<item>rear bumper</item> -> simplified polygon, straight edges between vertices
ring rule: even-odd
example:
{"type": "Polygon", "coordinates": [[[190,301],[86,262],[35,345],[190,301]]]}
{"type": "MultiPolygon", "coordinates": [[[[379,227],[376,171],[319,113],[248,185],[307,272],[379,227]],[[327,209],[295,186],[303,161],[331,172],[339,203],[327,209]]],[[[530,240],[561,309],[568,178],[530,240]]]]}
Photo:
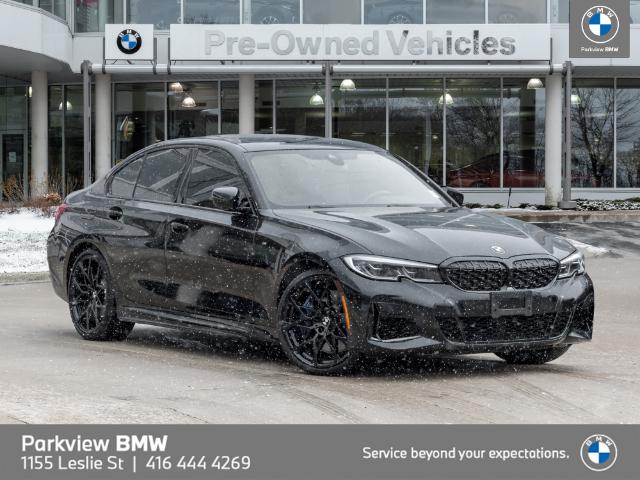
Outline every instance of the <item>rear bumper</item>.
{"type": "Polygon", "coordinates": [[[343,284],[348,301],[351,324],[351,337],[352,347],[361,351],[376,351],[399,352],[418,350],[428,353],[472,353],[493,352],[518,348],[536,348],[585,342],[591,340],[593,323],[593,284],[587,274],[553,282],[549,287],[531,291],[531,310],[526,314],[513,314],[507,311],[492,312],[491,293],[463,291],[448,284],[419,284],[409,280],[390,282],[368,280],[350,271],[340,259],[331,265],[343,284]]]}

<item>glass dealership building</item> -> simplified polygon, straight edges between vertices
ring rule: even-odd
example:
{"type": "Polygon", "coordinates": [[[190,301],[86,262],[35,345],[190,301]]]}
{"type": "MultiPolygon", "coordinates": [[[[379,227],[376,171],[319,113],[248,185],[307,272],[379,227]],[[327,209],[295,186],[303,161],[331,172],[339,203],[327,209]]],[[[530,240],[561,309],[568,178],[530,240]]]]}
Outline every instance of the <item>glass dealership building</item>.
{"type": "MultiPolygon", "coordinates": [[[[569,0],[231,0],[0,0],[0,175],[3,182],[17,181],[35,193],[46,178],[65,194],[82,186],[85,173],[82,62],[92,65],[91,109],[93,178],[141,148],[166,139],[226,133],[270,133],[314,135],[362,141],[380,146],[409,160],[441,183],[461,189],[470,202],[506,204],[510,188],[513,204],[559,200],[563,142],[563,75],[552,67],[569,60],[569,0]],[[118,31],[145,26],[142,38],[149,57],[108,54],[119,39],[104,33],[116,25],[118,31]],[[299,49],[312,53],[316,39],[322,53],[304,58],[299,49]],[[267,47],[261,38],[277,38],[267,47]]],[[[572,180],[573,198],[626,198],[640,195],[640,10],[640,0],[631,3],[631,45],[630,59],[575,59],[571,97],[572,180]]]]}

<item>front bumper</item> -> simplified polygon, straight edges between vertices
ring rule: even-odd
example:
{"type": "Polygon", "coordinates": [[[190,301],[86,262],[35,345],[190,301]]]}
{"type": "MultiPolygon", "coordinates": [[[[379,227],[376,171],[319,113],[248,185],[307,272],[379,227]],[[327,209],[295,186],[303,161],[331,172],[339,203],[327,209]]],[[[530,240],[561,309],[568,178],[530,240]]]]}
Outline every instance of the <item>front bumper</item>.
{"type": "Polygon", "coordinates": [[[472,353],[493,352],[518,348],[538,348],[584,342],[591,339],[593,323],[593,283],[587,274],[555,281],[548,287],[530,291],[530,311],[526,314],[504,310],[496,311],[492,309],[492,293],[464,291],[447,284],[420,284],[407,279],[395,282],[369,280],[352,272],[338,258],[331,266],[343,285],[348,302],[351,325],[351,347],[361,351],[396,351],[419,350],[428,353],[472,353]]]}

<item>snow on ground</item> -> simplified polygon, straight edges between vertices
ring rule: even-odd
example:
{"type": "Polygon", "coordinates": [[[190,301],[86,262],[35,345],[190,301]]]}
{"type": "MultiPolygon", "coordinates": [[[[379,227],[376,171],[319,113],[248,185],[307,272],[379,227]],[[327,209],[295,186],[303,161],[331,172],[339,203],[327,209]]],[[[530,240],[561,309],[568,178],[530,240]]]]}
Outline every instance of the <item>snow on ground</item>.
{"type": "Polygon", "coordinates": [[[22,208],[16,213],[0,213],[0,273],[35,272],[48,271],[46,255],[46,239],[54,224],[53,217],[44,217],[41,213],[28,209],[22,208]]]}
{"type": "Polygon", "coordinates": [[[587,257],[596,257],[604,255],[611,253],[608,249],[587,244],[573,239],[567,238],[566,240],[583,253],[587,257]]]}

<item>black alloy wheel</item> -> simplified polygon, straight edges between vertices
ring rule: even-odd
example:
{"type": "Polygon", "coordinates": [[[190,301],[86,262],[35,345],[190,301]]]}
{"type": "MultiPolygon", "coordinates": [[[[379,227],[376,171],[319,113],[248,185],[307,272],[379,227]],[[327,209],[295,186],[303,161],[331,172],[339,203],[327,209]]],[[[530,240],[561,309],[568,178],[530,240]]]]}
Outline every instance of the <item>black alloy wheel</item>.
{"type": "Polygon", "coordinates": [[[354,362],[354,355],[349,346],[349,333],[350,327],[346,299],[340,285],[334,275],[326,271],[317,270],[303,273],[295,278],[284,291],[279,306],[279,317],[281,342],[287,356],[298,366],[309,373],[323,374],[346,373],[354,362]]]}
{"type": "Polygon", "coordinates": [[[74,326],[79,334],[84,338],[90,340],[122,340],[127,337],[135,323],[118,321],[115,310],[115,300],[107,263],[97,250],[90,249],[84,251],[76,258],[69,275],[68,292],[70,312],[74,326]]]}

